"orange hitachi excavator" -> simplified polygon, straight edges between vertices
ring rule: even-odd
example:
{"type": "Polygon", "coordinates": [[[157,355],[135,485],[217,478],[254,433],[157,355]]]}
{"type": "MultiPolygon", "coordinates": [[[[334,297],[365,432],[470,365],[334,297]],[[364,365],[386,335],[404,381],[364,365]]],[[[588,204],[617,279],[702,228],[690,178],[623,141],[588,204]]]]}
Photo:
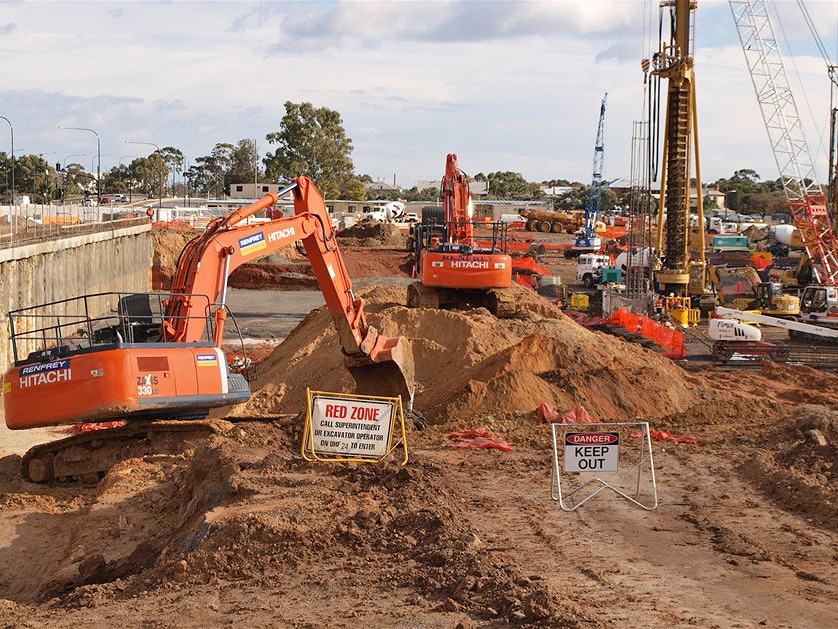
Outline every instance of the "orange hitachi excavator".
{"type": "Polygon", "coordinates": [[[84,433],[33,448],[23,459],[24,476],[37,483],[58,479],[95,479],[121,458],[155,452],[154,438],[163,450],[175,449],[189,432],[207,432],[209,422],[193,421],[206,416],[210,408],[247,402],[250,394],[247,378],[229,371],[221,346],[227,318],[227,281],[234,268],[301,240],[334,321],[347,365],[361,393],[400,395],[409,407],[413,393],[413,357],[404,338],[387,338],[366,322],[363,301],[355,297],[322,195],[310,180],[301,176],[279,192],[216,219],[181,251],[170,294],[97,294],[9,312],[14,365],[3,377],[5,421],[12,430],[78,423],[128,419],[125,427],[84,433]],[[293,191],[295,215],[258,223],[242,222],[250,216],[271,206],[288,191],[293,191]]]}
{"type": "Polygon", "coordinates": [[[503,249],[505,242],[505,225],[496,222],[492,227],[492,237],[488,247],[476,248],[474,234],[472,198],[467,177],[460,169],[456,154],[448,154],[442,188],[443,222],[439,224],[420,224],[415,226],[414,237],[415,249],[414,253],[415,267],[420,280],[408,286],[408,307],[444,308],[465,305],[487,308],[498,317],[510,316],[515,311],[511,288],[512,282],[512,259],[503,249]]]}

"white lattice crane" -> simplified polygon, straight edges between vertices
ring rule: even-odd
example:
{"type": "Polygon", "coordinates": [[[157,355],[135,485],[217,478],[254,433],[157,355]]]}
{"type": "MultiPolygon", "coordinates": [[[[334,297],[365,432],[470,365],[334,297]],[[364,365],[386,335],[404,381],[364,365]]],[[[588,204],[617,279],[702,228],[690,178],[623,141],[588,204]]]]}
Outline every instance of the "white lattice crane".
{"type": "Polygon", "coordinates": [[[832,228],[826,199],[819,182],[814,162],[811,156],[771,22],[765,0],[729,0],[740,40],[792,216],[819,282],[829,285],[838,285],[838,240],[832,228]]]}

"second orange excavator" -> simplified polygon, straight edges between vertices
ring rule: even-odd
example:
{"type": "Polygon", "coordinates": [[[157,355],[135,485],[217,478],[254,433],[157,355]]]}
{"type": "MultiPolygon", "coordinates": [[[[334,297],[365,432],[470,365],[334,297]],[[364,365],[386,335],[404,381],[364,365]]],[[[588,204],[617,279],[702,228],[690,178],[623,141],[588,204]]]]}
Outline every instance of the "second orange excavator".
{"type": "Polygon", "coordinates": [[[13,430],[89,422],[129,420],[124,427],[85,433],[32,448],[23,459],[23,476],[38,483],[58,479],[96,479],[121,458],[156,453],[155,439],[168,452],[191,433],[208,431],[207,422],[193,421],[206,416],[210,408],[247,402],[251,393],[246,378],[229,370],[222,347],[228,315],[227,281],[234,268],[301,240],[335,324],[347,366],[358,384],[358,392],[389,396],[400,395],[409,408],[413,394],[413,357],[405,338],[387,338],[366,322],[363,300],[355,297],[322,195],[308,178],[299,177],[281,191],[212,221],[205,231],[187,244],[180,256],[170,294],[149,293],[135,294],[116,293],[89,295],[9,312],[14,364],[2,378],[6,425],[13,430]],[[248,225],[246,218],[270,207],[289,191],[294,195],[294,215],[248,225]]]}
{"type": "Polygon", "coordinates": [[[474,236],[473,203],[467,176],[461,171],[456,154],[448,154],[442,186],[443,223],[416,224],[414,235],[414,264],[419,280],[408,286],[408,307],[447,308],[462,306],[484,307],[500,318],[509,317],[516,311],[512,290],[512,258],[503,250],[506,239],[506,225],[502,223],[480,224],[481,228],[493,230],[487,246],[478,247],[474,236]]]}

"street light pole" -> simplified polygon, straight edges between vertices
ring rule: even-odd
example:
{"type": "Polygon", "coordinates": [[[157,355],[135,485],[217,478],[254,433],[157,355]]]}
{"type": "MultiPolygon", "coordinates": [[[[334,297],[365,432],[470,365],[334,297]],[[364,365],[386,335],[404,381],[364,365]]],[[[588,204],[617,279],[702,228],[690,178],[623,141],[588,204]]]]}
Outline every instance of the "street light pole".
{"type": "Polygon", "coordinates": [[[15,205],[15,169],[14,146],[14,140],[13,127],[11,121],[4,116],[0,116],[4,120],[9,124],[11,141],[11,195],[10,204],[11,206],[15,205]]]}
{"type": "Polygon", "coordinates": [[[162,209],[162,195],[164,184],[163,176],[162,159],[162,155],[160,147],[156,144],[151,142],[137,141],[124,141],[128,143],[146,145],[155,147],[161,160],[160,177],[159,202],[158,208],[157,219],[159,222],[162,209]]]}
{"type": "Polygon", "coordinates": [[[66,130],[74,130],[87,131],[93,133],[97,139],[97,154],[98,158],[97,163],[97,205],[101,205],[101,156],[100,137],[97,131],[89,128],[63,127],[59,125],[59,129],[66,130]]]}

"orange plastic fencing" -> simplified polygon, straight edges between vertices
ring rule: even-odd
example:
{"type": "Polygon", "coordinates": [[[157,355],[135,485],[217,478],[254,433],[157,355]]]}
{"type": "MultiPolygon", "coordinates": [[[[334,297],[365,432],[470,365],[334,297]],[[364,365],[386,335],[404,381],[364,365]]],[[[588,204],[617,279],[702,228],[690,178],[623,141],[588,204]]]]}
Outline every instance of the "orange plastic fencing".
{"type": "Polygon", "coordinates": [[[512,448],[510,444],[486,428],[476,428],[451,433],[447,436],[452,442],[451,447],[455,449],[496,449],[502,452],[511,452],[512,448]]]}
{"type": "Polygon", "coordinates": [[[621,326],[630,332],[634,332],[652,340],[668,351],[663,354],[670,359],[681,359],[686,356],[685,339],[681,332],[663,325],[643,315],[632,313],[622,308],[614,312],[605,322],[621,326]]]}
{"type": "Polygon", "coordinates": [[[536,408],[536,415],[538,420],[543,423],[599,423],[600,420],[591,417],[581,404],[577,404],[572,410],[564,412],[563,413],[553,409],[548,403],[543,402],[536,408]]]}
{"type": "Polygon", "coordinates": [[[615,239],[623,237],[627,234],[627,227],[623,226],[607,226],[605,230],[599,234],[603,237],[608,238],[615,239]]]}

